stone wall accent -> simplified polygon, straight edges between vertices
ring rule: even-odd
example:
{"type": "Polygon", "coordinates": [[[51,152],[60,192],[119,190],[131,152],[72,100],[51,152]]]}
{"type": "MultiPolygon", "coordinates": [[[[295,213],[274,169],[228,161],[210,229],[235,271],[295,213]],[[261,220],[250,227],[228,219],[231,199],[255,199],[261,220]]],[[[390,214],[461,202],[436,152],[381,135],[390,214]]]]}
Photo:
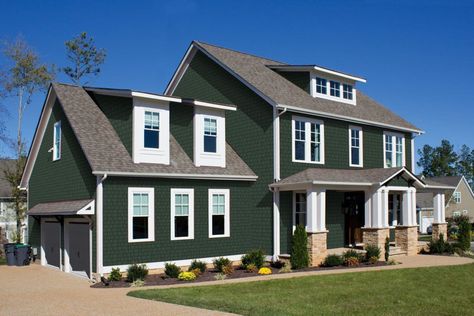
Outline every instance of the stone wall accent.
{"type": "Polygon", "coordinates": [[[373,244],[371,245],[376,245],[380,248],[381,252],[381,260],[384,260],[385,250],[385,242],[387,237],[389,237],[389,228],[362,228],[363,234],[363,243],[366,245],[373,244]]]}
{"type": "Polygon", "coordinates": [[[444,239],[446,242],[447,238],[447,223],[433,223],[432,226],[433,230],[432,231],[432,239],[434,240],[438,240],[440,234],[443,234],[444,239]]]}
{"type": "Polygon", "coordinates": [[[418,226],[396,226],[395,229],[395,240],[396,246],[401,248],[401,250],[406,251],[408,256],[415,255],[418,253],[418,226]]]}
{"type": "Polygon", "coordinates": [[[323,232],[308,233],[308,250],[310,261],[310,266],[317,266],[323,262],[327,255],[327,231],[323,232]]]}

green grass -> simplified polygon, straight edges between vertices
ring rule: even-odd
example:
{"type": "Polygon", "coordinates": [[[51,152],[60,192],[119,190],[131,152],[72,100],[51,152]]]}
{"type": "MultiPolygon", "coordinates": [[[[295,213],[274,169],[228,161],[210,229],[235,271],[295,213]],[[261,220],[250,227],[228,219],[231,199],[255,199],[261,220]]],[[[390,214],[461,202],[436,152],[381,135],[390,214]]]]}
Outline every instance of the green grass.
{"type": "Polygon", "coordinates": [[[419,241],[426,241],[428,242],[432,240],[432,236],[430,235],[420,235],[418,238],[419,241]]]}
{"type": "Polygon", "coordinates": [[[6,265],[6,258],[0,257],[0,265],[6,265]]]}
{"type": "Polygon", "coordinates": [[[393,270],[333,275],[325,275],[234,284],[181,288],[141,290],[128,293],[129,296],[234,313],[249,315],[341,315],[347,314],[382,315],[404,314],[409,315],[465,315],[473,313],[474,289],[472,283],[474,272],[474,264],[469,265],[444,267],[393,270]]]}

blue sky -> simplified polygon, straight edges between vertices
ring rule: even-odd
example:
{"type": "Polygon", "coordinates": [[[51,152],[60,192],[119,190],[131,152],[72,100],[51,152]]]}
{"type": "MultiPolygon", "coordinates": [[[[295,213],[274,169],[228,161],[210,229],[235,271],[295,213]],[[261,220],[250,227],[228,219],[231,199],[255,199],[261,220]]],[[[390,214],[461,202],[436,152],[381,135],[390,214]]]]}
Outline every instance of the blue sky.
{"type": "MultiPolygon", "coordinates": [[[[163,91],[189,44],[194,39],[294,64],[317,64],[367,78],[367,83],[358,85],[360,89],[425,131],[416,141],[417,149],[424,144],[439,144],[442,138],[450,139],[458,148],[462,143],[474,148],[474,100],[474,3],[458,1],[270,1],[202,1],[182,0],[165,2],[151,1],[4,1],[0,13],[0,40],[10,40],[21,34],[36,50],[44,61],[62,66],[66,63],[64,42],[83,31],[95,37],[97,45],[106,49],[108,56],[100,76],[92,80],[91,85],[122,88],[130,88],[159,93],[163,91]]],[[[30,143],[45,95],[38,95],[26,113],[24,135],[30,143]]],[[[14,100],[3,100],[10,110],[7,127],[11,135],[15,134],[16,122],[14,100]]],[[[5,155],[11,154],[4,146],[0,151],[5,155]]],[[[58,81],[68,81],[63,75],[59,75],[58,81]]],[[[0,56],[0,66],[6,62],[0,56]]]]}

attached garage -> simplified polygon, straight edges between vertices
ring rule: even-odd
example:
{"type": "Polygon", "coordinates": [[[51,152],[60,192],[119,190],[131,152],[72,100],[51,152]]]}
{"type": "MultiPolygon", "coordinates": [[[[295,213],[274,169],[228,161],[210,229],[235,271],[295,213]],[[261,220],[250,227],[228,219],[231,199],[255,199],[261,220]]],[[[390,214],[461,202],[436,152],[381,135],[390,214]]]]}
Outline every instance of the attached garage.
{"type": "Polygon", "coordinates": [[[80,276],[90,278],[92,271],[92,215],[94,215],[94,200],[76,200],[72,201],[66,201],[38,204],[28,211],[28,215],[33,217],[41,224],[41,264],[43,265],[60,269],[68,273],[73,273],[80,276]]]}

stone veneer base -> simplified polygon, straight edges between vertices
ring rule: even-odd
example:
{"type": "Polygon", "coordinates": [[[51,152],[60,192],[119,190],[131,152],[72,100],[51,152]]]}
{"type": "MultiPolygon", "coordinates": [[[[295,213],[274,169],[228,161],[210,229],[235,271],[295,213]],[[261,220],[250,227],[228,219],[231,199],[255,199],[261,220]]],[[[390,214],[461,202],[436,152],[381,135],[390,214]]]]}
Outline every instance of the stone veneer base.
{"type": "Polygon", "coordinates": [[[418,252],[418,226],[395,226],[395,242],[396,246],[400,247],[404,251],[406,251],[407,255],[416,255],[418,252]]]}
{"type": "Polygon", "coordinates": [[[323,262],[327,255],[327,235],[328,231],[323,231],[325,232],[320,232],[308,233],[308,250],[310,262],[310,266],[317,266],[323,262]]]}
{"type": "Polygon", "coordinates": [[[369,244],[378,246],[380,248],[381,252],[381,260],[383,260],[385,256],[385,242],[387,237],[389,237],[390,231],[391,230],[387,227],[388,228],[362,228],[363,234],[363,241],[364,245],[369,245],[369,244]]]}
{"type": "Polygon", "coordinates": [[[441,233],[443,235],[445,242],[447,239],[447,223],[433,223],[432,226],[432,239],[434,240],[438,240],[441,233]]]}

